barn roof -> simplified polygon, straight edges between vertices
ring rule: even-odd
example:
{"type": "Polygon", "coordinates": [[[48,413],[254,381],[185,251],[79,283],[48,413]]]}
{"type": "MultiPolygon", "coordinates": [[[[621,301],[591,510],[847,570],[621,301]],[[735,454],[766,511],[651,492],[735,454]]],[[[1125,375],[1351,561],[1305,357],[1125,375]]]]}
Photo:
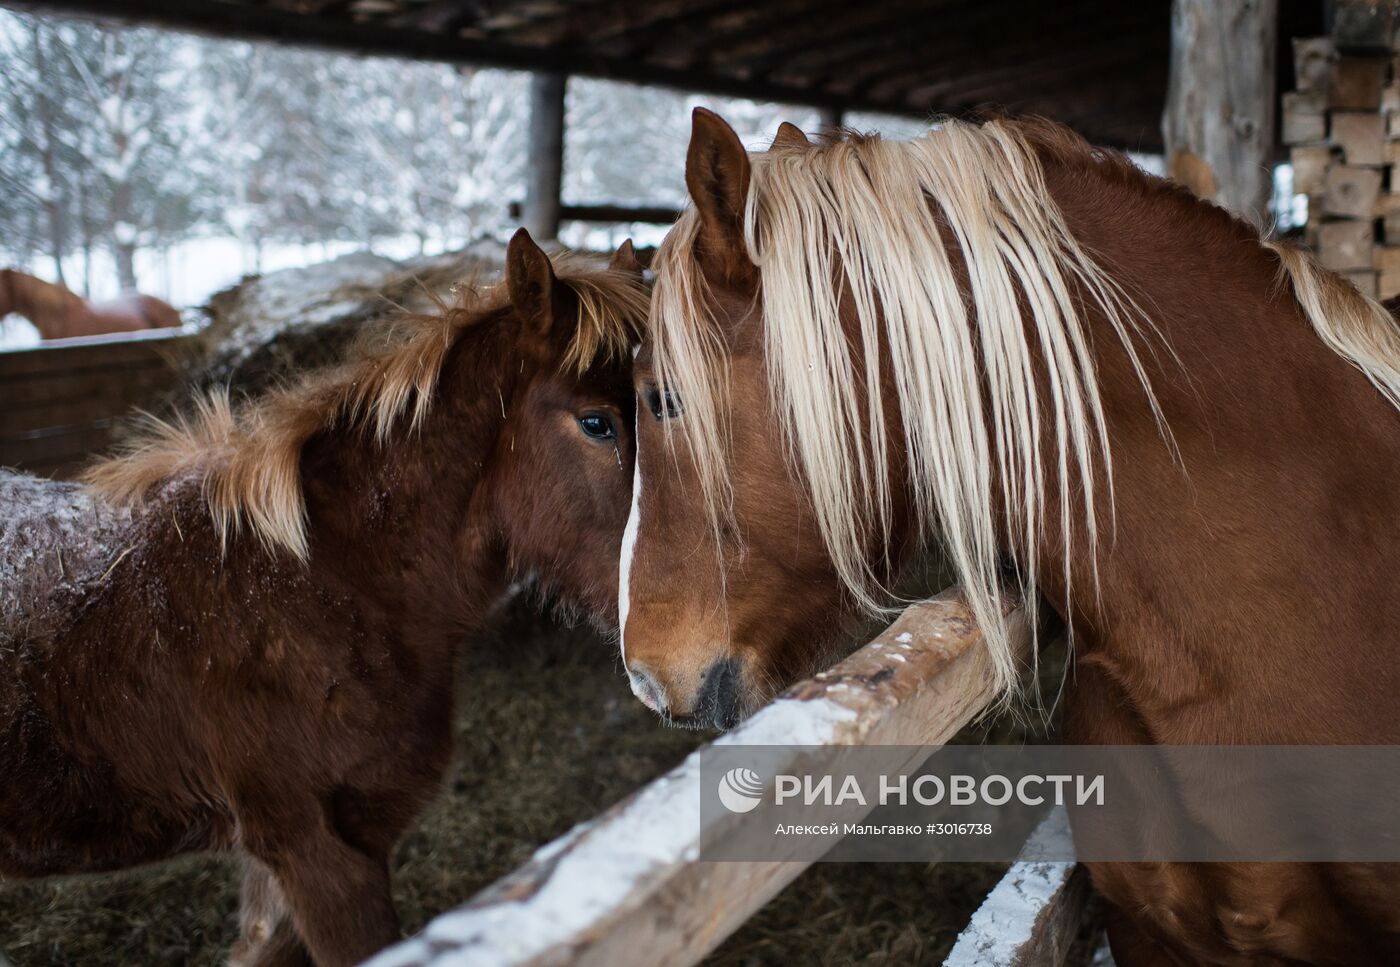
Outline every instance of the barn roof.
{"type": "MultiPolygon", "coordinates": [[[[1095,142],[1148,151],[1161,149],[1160,117],[1165,99],[1170,32],[1170,0],[591,0],[21,0],[20,5],[159,23],[218,35],[259,38],[410,57],[603,77],[704,92],[849,110],[871,110],[907,115],[965,111],[989,105],[1065,120],[1095,142]]],[[[1294,35],[1321,31],[1321,4],[1283,1],[1280,48],[1294,35]]],[[[1280,90],[1291,88],[1291,56],[1279,56],[1280,90]]]]}

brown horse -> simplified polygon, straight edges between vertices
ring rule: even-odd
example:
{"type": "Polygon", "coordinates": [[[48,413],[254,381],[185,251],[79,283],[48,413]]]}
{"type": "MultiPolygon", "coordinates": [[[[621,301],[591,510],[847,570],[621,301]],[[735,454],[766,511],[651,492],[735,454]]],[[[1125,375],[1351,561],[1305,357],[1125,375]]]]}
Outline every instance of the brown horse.
{"type": "MultiPolygon", "coordinates": [[[[937,542],[954,567],[988,636],[990,657],[1009,690],[1019,672],[1000,611],[1008,575],[1069,624],[1077,652],[1065,713],[1066,739],[1082,744],[1393,744],[1400,741],[1400,416],[1400,331],[1382,308],[1293,248],[1263,242],[1252,227],[1046,121],[947,122],[911,143],[844,134],[817,146],[786,126],[769,152],[751,157],[719,117],[697,111],[685,174],[693,203],[659,251],[650,332],[633,370],[640,395],[637,474],[620,571],[624,659],[637,696],[675,721],[726,726],[814,663],[828,631],[856,609],[892,603],[883,591],[927,542],[937,542]]],[[[1118,964],[1395,963],[1400,956],[1400,870],[1379,865],[1091,864],[1092,880],[1110,904],[1109,933],[1118,964]]]]}
{"type": "Polygon", "coordinates": [[[31,320],[45,340],[140,330],[179,327],[182,323],[179,312],[169,304],[152,296],[129,292],[114,300],[101,303],[90,303],[60,284],[52,284],[14,269],[0,270],[0,319],[12,312],[31,320]]]}
{"type": "Polygon", "coordinates": [[[530,580],[607,624],[615,618],[616,565],[632,469],[630,349],[646,311],[646,290],[628,244],[606,270],[551,263],[522,230],[508,248],[507,284],[472,293],[438,315],[401,319],[361,360],[235,411],[216,396],[190,421],[161,425],[129,454],[95,466],[88,478],[99,495],[17,474],[0,483],[0,572],[4,573],[0,635],[0,875],[26,877],[117,869],[199,849],[237,849],[248,859],[239,964],[295,961],[303,941],[319,965],[357,963],[399,936],[389,891],[388,852],[409,821],[432,797],[449,760],[456,643],[482,623],[511,581],[530,580]]]}

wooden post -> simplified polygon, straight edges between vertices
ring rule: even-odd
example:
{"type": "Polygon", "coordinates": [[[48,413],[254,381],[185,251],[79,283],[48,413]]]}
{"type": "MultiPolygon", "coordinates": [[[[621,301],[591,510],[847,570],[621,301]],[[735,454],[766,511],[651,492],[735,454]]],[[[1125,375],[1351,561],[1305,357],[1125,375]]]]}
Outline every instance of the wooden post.
{"type": "Polygon", "coordinates": [[[989,893],[945,960],[944,967],[1058,967],[1064,963],[1078,932],[1090,893],[1087,871],[1060,858],[1074,853],[1068,815],[1062,806],[1051,811],[1028,839],[1019,857],[996,887],[989,893]]]}
{"type": "Polygon", "coordinates": [[[567,76],[562,73],[534,73],[531,82],[531,107],[528,142],[527,189],[523,218],[524,225],[538,243],[557,238],[560,222],[560,202],[563,162],[565,99],[567,76]]]}
{"type": "Polygon", "coordinates": [[[1168,92],[1163,128],[1168,174],[1205,198],[1210,199],[1264,227],[1269,223],[1274,137],[1275,52],[1278,0],[1173,0],[1171,57],[1168,92]]]}
{"type": "Polygon", "coordinates": [[[819,108],[819,126],[822,131],[834,130],[841,127],[844,122],[844,110],[839,107],[827,105],[819,108]]]}

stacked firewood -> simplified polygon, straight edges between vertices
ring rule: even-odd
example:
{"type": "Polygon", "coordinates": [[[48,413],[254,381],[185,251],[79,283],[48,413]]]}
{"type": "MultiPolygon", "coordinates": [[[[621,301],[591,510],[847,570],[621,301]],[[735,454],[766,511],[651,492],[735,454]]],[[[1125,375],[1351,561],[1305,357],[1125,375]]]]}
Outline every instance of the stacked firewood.
{"type": "Polygon", "coordinates": [[[1400,50],[1392,4],[1338,4],[1331,36],[1293,40],[1296,89],[1282,96],[1282,138],[1289,147],[1295,191],[1309,196],[1306,238],[1326,266],[1347,276],[1364,294],[1386,298],[1400,293],[1400,50]]]}

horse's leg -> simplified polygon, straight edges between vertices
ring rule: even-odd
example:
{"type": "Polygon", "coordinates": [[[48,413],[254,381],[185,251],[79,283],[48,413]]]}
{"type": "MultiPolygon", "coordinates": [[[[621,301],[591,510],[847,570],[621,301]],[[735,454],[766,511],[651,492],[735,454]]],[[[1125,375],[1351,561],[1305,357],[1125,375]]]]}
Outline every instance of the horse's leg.
{"type": "Polygon", "coordinates": [[[276,878],[264,864],[248,855],[243,858],[243,873],[239,912],[240,936],[230,952],[229,967],[311,967],[312,961],[292,921],[291,914],[276,878]]]}
{"type": "Polygon", "coordinates": [[[276,868],[297,926],[320,967],[359,964],[400,938],[399,922],[391,899],[387,856],[373,857],[360,853],[329,832],[309,838],[306,849],[284,858],[276,868]]]}
{"type": "Polygon", "coordinates": [[[391,901],[387,852],[372,856],[353,847],[335,832],[328,816],[314,800],[304,800],[289,808],[258,809],[256,813],[242,812],[243,847],[274,874],[292,914],[296,927],[318,966],[327,967],[357,964],[400,938],[398,920],[391,901]]]}
{"type": "Polygon", "coordinates": [[[1111,904],[1104,904],[1105,927],[1115,967],[1185,967],[1184,963],[1173,956],[1168,949],[1142,932],[1133,919],[1111,904]]]}

